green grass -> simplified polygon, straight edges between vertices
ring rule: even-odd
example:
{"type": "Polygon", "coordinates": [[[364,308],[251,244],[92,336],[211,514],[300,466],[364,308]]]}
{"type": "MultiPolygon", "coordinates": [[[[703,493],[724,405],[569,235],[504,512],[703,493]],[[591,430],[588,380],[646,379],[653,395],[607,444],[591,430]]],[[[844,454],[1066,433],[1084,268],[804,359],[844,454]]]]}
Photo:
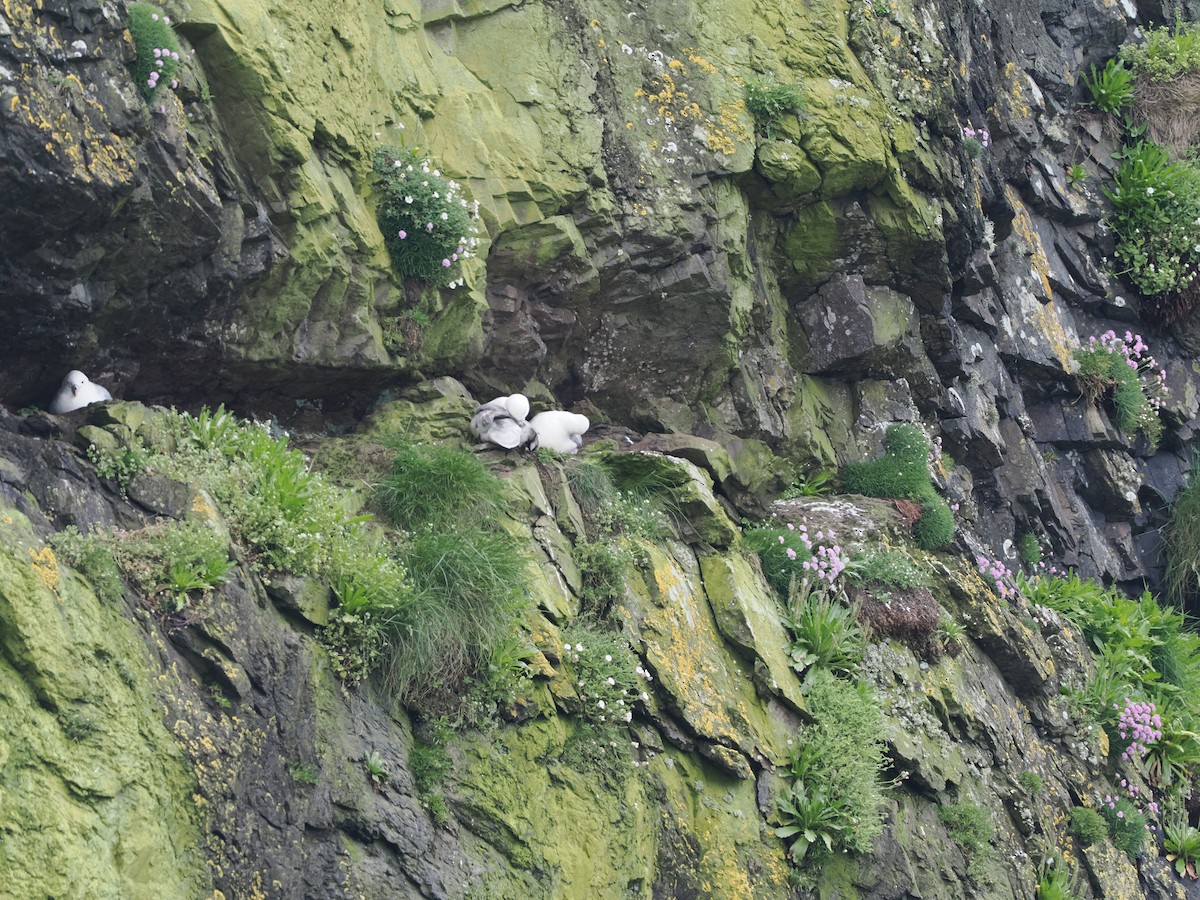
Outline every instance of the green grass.
{"type": "Polygon", "coordinates": [[[1027,567],[1033,569],[1042,561],[1043,555],[1041,546],[1036,534],[1029,532],[1025,532],[1019,538],[1017,543],[1019,560],[1027,567]]]}
{"type": "Polygon", "coordinates": [[[968,861],[968,874],[975,876],[980,870],[980,865],[991,853],[991,843],[995,837],[995,828],[990,815],[985,808],[966,802],[942,805],[938,809],[938,813],[950,836],[959,846],[968,861]]]}
{"type": "Polygon", "coordinates": [[[1105,839],[1108,833],[1107,824],[1102,816],[1095,810],[1088,807],[1077,806],[1072,808],[1070,815],[1070,831],[1077,839],[1081,847],[1087,848],[1105,839]]]}
{"type": "Polygon", "coordinates": [[[381,511],[395,525],[406,530],[425,528],[443,529],[464,518],[479,520],[492,517],[504,504],[503,483],[472,453],[456,448],[430,444],[416,444],[397,439],[389,445],[394,454],[390,471],[377,486],[376,497],[381,511]]]}
{"type": "Polygon", "coordinates": [[[781,126],[783,117],[800,112],[804,109],[804,98],[802,89],[797,83],[781,83],[771,79],[751,78],[746,81],[745,90],[745,104],[754,119],[757,129],[768,139],[773,139],[781,126]]]}
{"type": "Polygon", "coordinates": [[[1200,454],[1193,459],[1186,486],[1179,491],[1171,504],[1169,521],[1162,532],[1167,563],[1164,584],[1166,600],[1180,608],[1200,594],[1200,454]]]}

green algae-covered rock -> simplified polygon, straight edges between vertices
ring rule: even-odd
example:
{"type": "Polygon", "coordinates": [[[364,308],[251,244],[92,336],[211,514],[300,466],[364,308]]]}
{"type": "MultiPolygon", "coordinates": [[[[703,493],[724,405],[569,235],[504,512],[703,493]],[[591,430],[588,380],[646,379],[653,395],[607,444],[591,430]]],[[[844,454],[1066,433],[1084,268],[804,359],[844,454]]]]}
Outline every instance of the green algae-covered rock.
{"type": "Polygon", "coordinates": [[[744,779],[752,775],[748,759],[783,761],[794,720],[781,706],[768,704],[755,690],[751,665],[725,647],[703,588],[696,562],[687,554],[670,554],[656,546],[647,547],[647,580],[632,586],[627,608],[642,645],[645,660],[684,721],[700,739],[736,752],[721,758],[726,768],[744,779]]]}
{"type": "Polygon", "coordinates": [[[27,520],[14,509],[0,506],[0,782],[5,787],[0,793],[0,867],[5,873],[4,890],[14,897],[37,895],[140,898],[203,896],[209,878],[200,855],[200,835],[193,798],[195,782],[172,738],[158,717],[159,708],[146,676],[148,658],[139,636],[118,611],[102,605],[78,575],[59,563],[52,549],[35,538],[27,520]]]}
{"type": "MultiPolygon", "coordinates": [[[[648,897],[653,876],[659,813],[650,796],[629,744],[610,749],[602,770],[593,764],[578,772],[564,762],[546,762],[560,757],[575,729],[588,727],[556,718],[502,730],[491,739],[463,740],[448,792],[457,816],[502,853],[511,868],[503,874],[517,897],[522,884],[531,885],[541,896],[572,897],[593,895],[648,897]]],[[[500,890],[498,877],[492,889],[500,890]]]]}
{"type": "Polygon", "coordinates": [[[781,610],[772,593],[766,587],[761,576],[743,556],[710,554],[699,558],[705,591],[717,626],[723,636],[747,655],[751,662],[762,661],[770,678],[769,688],[776,691],[799,711],[805,709],[800,683],[785,651],[791,642],[780,620],[781,610]]]}

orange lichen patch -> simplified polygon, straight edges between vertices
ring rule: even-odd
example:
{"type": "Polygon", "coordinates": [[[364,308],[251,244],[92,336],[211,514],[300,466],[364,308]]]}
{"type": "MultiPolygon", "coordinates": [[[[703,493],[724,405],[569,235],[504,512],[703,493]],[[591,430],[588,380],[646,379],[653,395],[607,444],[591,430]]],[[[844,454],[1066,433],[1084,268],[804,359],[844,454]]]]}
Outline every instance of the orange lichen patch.
{"type": "Polygon", "coordinates": [[[52,549],[48,546],[36,551],[30,548],[29,552],[32,559],[33,568],[47,588],[57,594],[61,578],[56,557],[52,549]]]}
{"type": "Polygon", "coordinates": [[[1047,337],[1051,349],[1055,356],[1063,366],[1064,371],[1071,371],[1074,365],[1073,340],[1064,327],[1058,315],[1055,303],[1052,300],[1049,304],[1040,305],[1032,317],[1038,330],[1047,337]]]}
{"type": "Polygon", "coordinates": [[[108,126],[106,113],[102,105],[85,91],[75,76],[66,76],[60,85],[69,96],[69,101],[46,81],[43,72],[34,65],[25,64],[21,68],[22,81],[33,89],[24,95],[15,95],[10,101],[10,112],[19,123],[35,128],[45,135],[45,151],[70,165],[69,177],[82,182],[95,181],[108,186],[131,181],[136,167],[134,156],[126,151],[124,142],[108,126]]]}
{"type": "Polygon", "coordinates": [[[698,66],[701,70],[707,74],[712,75],[716,74],[717,70],[716,66],[703,57],[699,55],[694,48],[684,48],[682,51],[689,61],[698,66]]]}
{"type": "Polygon", "coordinates": [[[1009,91],[1006,98],[1011,112],[1015,117],[1026,118],[1031,114],[1031,108],[1024,98],[1024,88],[1023,81],[1027,76],[1017,68],[1016,64],[1010,61],[1004,68],[1004,77],[1009,83],[1009,91]]]}
{"type": "Polygon", "coordinates": [[[1042,283],[1045,297],[1053,302],[1054,296],[1050,281],[1050,263],[1040,237],[1026,208],[1020,199],[1015,189],[1010,185],[1005,185],[1005,194],[1014,211],[1013,229],[1024,242],[1031,254],[1031,262],[1034,272],[1042,283]]]}

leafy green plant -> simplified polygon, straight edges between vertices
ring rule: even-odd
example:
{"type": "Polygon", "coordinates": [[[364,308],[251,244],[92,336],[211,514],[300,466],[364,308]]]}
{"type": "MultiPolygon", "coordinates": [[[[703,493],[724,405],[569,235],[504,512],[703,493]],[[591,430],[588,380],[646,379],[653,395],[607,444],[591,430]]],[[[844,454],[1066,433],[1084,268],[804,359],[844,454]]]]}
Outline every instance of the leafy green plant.
{"type": "Polygon", "coordinates": [[[1066,171],[1066,179],[1068,184],[1072,186],[1076,186],[1084,184],[1088,178],[1088,173],[1084,165],[1076,163],[1069,166],[1066,171]]]}
{"type": "Polygon", "coordinates": [[[1099,811],[1107,824],[1109,835],[1116,847],[1126,853],[1132,862],[1143,850],[1147,836],[1145,815],[1137,809],[1129,799],[1122,797],[1102,804],[1099,811]]]}
{"type": "Polygon", "coordinates": [[[318,770],[313,764],[301,762],[293,764],[289,768],[289,774],[292,779],[298,783],[311,786],[319,783],[318,770]]]}
{"type": "Polygon", "coordinates": [[[1107,61],[1103,69],[1098,71],[1094,63],[1091,67],[1090,75],[1084,74],[1081,79],[1091,98],[1091,104],[1103,112],[1119,115],[1122,108],[1132,103],[1134,94],[1133,75],[1121,59],[1114,58],[1107,61]]]}
{"type": "Polygon", "coordinates": [[[786,500],[824,495],[830,493],[833,488],[833,480],[836,476],[836,471],[821,471],[799,476],[792,484],[780,494],[780,500],[786,500]]]}
{"type": "Polygon", "coordinates": [[[115,449],[103,448],[91,443],[87,449],[87,456],[94,466],[99,477],[117,482],[123,495],[133,478],[147,470],[150,454],[141,441],[136,437],[127,444],[115,449]]]}
{"type": "Polygon", "coordinates": [[[845,820],[847,813],[845,801],[828,798],[823,791],[816,789],[811,792],[802,781],[793,781],[784,794],[776,798],[776,810],[781,826],[775,828],[775,834],[788,842],[788,856],[798,863],[803,861],[809,849],[820,842],[824,845],[826,852],[832,852],[834,842],[846,826],[845,820]]]}
{"type": "Polygon", "coordinates": [[[1108,834],[1107,824],[1102,816],[1095,809],[1081,806],[1074,806],[1070,813],[1070,831],[1077,839],[1081,847],[1087,848],[1103,840],[1108,834]]]}
{"type": "Polygon", "coordinates": [[[1149,27],[1144,29],[1145,43],[1141,45],[1130,44],[1122,48],[1120,56],[1138,77],[1157,83],[1170,82],[1192,72],[1200,71],[1200,27],[1195,23],[1177,22],[1171,27],[1149,27]]]}
{"type": "Polygon", "coordinates": [[[162,85],[176,86],[175,76],[180,65],[180,46],[168,16],[158,7],[148,3],[135,3],[129,6],[129,28],[135,44],[134,80],[147,99],[151,99],[162,85]]]}
{"type": "Polygon", "coordinates": [[[235,564],[229,557],[226,539],[220,532],[206,523],[196,521],[180,522],[163,520],[135,531],[109,530],[83,537],[76,531],[64,531],[58,542],[67,549],[68,557],[87,560],[98,580],[98,590],[111,594],[110,600],[120,599],[121,594],[119,570],[145,598],[164,614],[176,613],[191,605],[191,592],[206,593],[223,582],[235,564]]]}
{"type": "Polygon", "coordinates": [[[747,80],[745,87],[745,99],[746,107],[754,119],[757,128],[767,140],[774,139],[776,133],[780,127],[784,116],[800,112],[804,109],[804,97],[802,88],[797,83],[781,83],[771,79],[754,78],[747,80]]]}
{"type": "Polygon", "coordinates": [[[1189,159],[1172,160],[1169,152],[1145,137],[1127,142],[1120,155],[1120,165],[1115,176],[1112,190],[1103,189],[1115,209],[1111,222],[1116,239],[1116,257],[1123,267],[1120,271],[1147,299],[1145,310],[1163,324],[1170,326],[1196,307],[1198,287],[1195,283],[1200,237],[1200,165],[1189,159]]]}
{"type": "Polygon", "coordinates": [[[1036,889],[1036,900],[1076,900],[1077,894],[1076,880],[1072,875],[1062,858],[1057,855],[1040,866],[1038,874],[1039,880],[1036,889]]]}
{"type": "Polygon", "coordinates": [[[403,278],[412,278],[436,286],[462,286],[461,262],[474,255],[478,244],[478,204],[471,206],[463,196],[461,184],[445,177],[430,161],[411,149],[383,147],[376,151],[373,164],[378,190],[377,217],[395,271],[403,278]]]}
{"type": "Polygon", "coordinates": [[[966,628],[947,614],[943,614],[939,618],[938,626],[935,632],[935,637],[942,649],[952,656],[957,656],[965,644],[967,636],[966,628]]]}
{"type": "Polygon", "coordinates": [[[371,750],[363,757],[363,766],[374,788],[378,790],[384,783],[390,779],[390,775],[382,758],[377,751],[371,750]]]}
{"type": "Polygon", "coordinates": [[[89,582],[100,599],[111,604],[119,603],[123,597],[124,587],[119,566],[115,560],[111,546],[102,538],[93,534],[83,535],[74,524],[50,536],[49,543],[56,553],[67,563],[78,570],[89,582]]]}
{"type": "Polygon", "coordinates": [[[864,647],[863,633],[856,621],[854,613],[824,590],[807,596],[798,603],[789,604],[789,612],[780,618],[795,638],[787,649],[791,665],[799,674],[814,668],[820,668],[836,673],[845,674],[853,672],[861,661],[864,647]]]}
{"type": "Polygon", "coordinates": [[[1163,844],[1167,860],[1174,863],[1175,869],[1180,877],[1197,878],[1197,861],[1200,857],[1200,831],[1190,825],[1184,816],[1175,816],[1164,824],[1163,844]]]}
{"type": "MultiPolygon", "coordinates": [[[[878,699],[869,685],[849,683],[824,670],[817,670],[805,681],[806,703],[814,721],[801,727],[788,764],[793,783],[803,785],[808,801],[837,813],[826,827],[835,849],[866,853],[882,829],[884,800],[881,781],[884,758],[883,745],[880,739],[882,720],[878,699]]],[[[793,789],[790,795],[793,801],[800,795],[793,789]]]]}

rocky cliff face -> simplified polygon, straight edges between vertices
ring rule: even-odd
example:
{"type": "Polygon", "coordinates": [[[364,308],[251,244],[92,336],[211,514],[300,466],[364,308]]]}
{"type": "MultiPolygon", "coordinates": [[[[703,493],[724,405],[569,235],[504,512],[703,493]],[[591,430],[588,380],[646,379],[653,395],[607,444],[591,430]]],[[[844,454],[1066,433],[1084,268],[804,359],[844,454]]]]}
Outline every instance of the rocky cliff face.
{"type": "MultiPolygon", "coordinates": [[[[574,728],[551,659],[539,714],[523,725],[455,745],[448,828],[432,824],[411,782],[409,720],[336,685],[311,634],[318,613],[300,613],[246,571],[223,589],[212,617],[179,632],[163,628],[126,593],[124,609],[97,604],[85,584],[40,556],[49,533],[67,524],[128,526],[175,508],[106,488],[43,420],[5,420],[3,639],[5,795],[59,797],[13,809],[2,847],[46,892],[104,895],[475,896],[786,896],[784,852],[763,821],[803,703],[768,589],[741,554],[730,512],[758,516],[795,476],[875,455],[885,423],[922,422],[948,454],[940,485],[957,507],[961,550],[1011,558],[1018,535],[1036,533],[1056,560],[1090,576],[1130,584],[1161,575],[1157,531],[1186,471],[1199,400],[1194,319],[1163,330],[1141,320],[1137,295],[1107,273],[1104,185],[1118,144],[1100,116],[1081,109],[1078,77],[1159,11],[1112,4],[676,2],[299,4],[196,0],[168,8],[185,48],[179,86],[147,101],[128,73],[134,53],[123,2],[10,2],[0,17],[0,399],[9,409],[47,404],[65,370],[80,367],[119,396],[193,409],[222,402],[308,432],[348,429],[381,399],[415,434],[461,435],[463,409],[443,417],[449,375],[481,397],[521,389],[542,405],[574,405],[598,423],[666,435],[656,449],[700,462],[720,497],[694,509],[696,540],[651,548],[625,577],[626,631],[658,689],[635,734],[641,749],[602,776],[553,765],[574,728]],[[374,215],[373,150],[399,142],[421,149],[480,202],[485,241],[456,292],[396,280],[374,215]],[[1159,447],[1120,432],[1107,409],[1082,401],[1072,351],[1108,329],[1140,331],[1169,376],[1159,447]],[[745,85],[758,79],[803,86],[805,107],[764,134],[745,107],[745,85]],[[359,762],[377,751],[394,777],[374,791],[359,762]],[[964,128],[988,129],[990,143],[975,160],[964,145],[964,128]],[[284,777],[296,765],[317,766],[317,786],[284,777]]],[[[929,669],[912,650],[886,642],[867,662],[884,699],[893,769],[907,774],[874,857],[827,867],[827,890],[847,896],[1031,896],[1033,837],[1053,834],[1057,812],[1103,772],[1096,747],[1065,717],[1057,687],[1087,656],[1078,633],[1022,629],[1020,611],[996,611],[970,571],[943,561],[940,606],[974,622],[965,654],[929,669]],[[983,882],[930,810],[968,787],[1019,852],[993,859],[983,882]],[[1026,769],[1043,773],[1049,789],[1032,802],[1011,781],[1026,769]]],[[[574,539],[553,490],[519,468],[523,528],[548,582],[538,626],[555,639],[577,611],[578,576],[562,558],[574,539]]],[[[1136,870],[1097,851],[1087,858],[1092,888],[1106,897],[1138,892],[1136,870]]],[[[863,531],[906,540],[893,512],[872,510],[863,531]]],[[[797,522],[829,514],[840,531],[860,513],[837,508],[785,512],[797,522]]],[[[1147,862],[1139,875],[1167,895],[1168,876],[1147,862]]]]}

